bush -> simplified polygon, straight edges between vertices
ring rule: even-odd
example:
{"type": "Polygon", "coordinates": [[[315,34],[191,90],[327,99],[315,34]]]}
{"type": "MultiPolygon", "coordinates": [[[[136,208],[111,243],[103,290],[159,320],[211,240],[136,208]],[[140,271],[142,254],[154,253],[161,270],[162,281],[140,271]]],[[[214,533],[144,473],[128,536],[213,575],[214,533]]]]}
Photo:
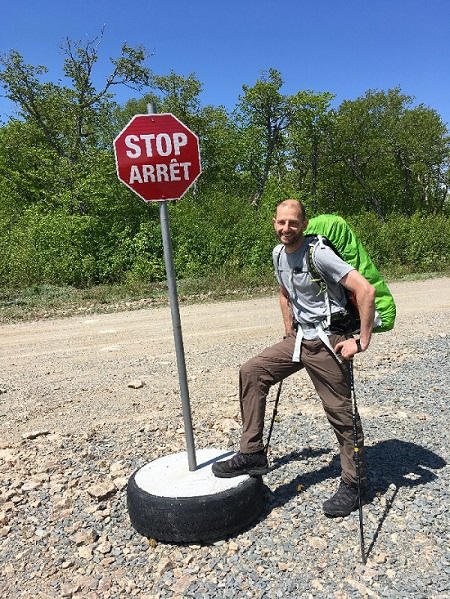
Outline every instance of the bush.
{"type": "Polygon", "coordinates": [[[385,223],[381,223],[373,212],[353,217],[350,221],[377,266],[381,269],[396,270],[400,267],[404,270],[419,272],[442,272],[448,269],[450,265],[450,218],[440,215],[424,215],[417,212],[409,218],[402,215],[394,214],[389,217],[385,223]]]}
{"type": "Polygon", "coordinates": [[[96,279],[96,266],[95,253],[97,220],[93,217],[70,216],[58,213],[43,214],[31,209],[24,212],[23,216],[9,234],[0,271],[4,282],[11,286],[28,286],[34,284],[50,284],[84,286],[92,284],[96,279]]]}
{"type": "MultiPolygon", "coordinates": [[[[4,287],[22,288],[42,284],[82,287],[105,283],[123,283],[130,285],[164,282],[166,278],[160,226],[155,212],[141,222],[110,222],[105,218],[57,213],[43,214],[33,207],[25,211],[15,222],[0,219],[0,240],[3,250],[0,256],[0,280],[4,287]]],[[[258,210],[251,206],[248,200],[219,193],[189,196],[169,206],[170,222],[174,261],[177,280],[196,280],[235,275],[235,280],[265,281],[272,270],[271,251],[276,242],[272,222],[273,212],[280,195],[276,192],[266,195],[258,210]]],[[[348,218],[379,269],[391,273],[424,272],[445,272],[450,266],[450,217],[418,214],[408,217],[394,213],[382,224],[374,213],[366,212],[348,218]]]]}

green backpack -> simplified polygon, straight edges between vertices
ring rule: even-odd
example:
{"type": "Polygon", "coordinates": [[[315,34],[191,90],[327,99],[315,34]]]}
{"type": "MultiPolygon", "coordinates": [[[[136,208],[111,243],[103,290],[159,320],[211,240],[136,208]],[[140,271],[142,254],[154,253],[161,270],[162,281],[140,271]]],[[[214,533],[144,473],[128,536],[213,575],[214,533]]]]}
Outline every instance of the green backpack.
{"type": "Polygon", "coordinates": [[[315,281],[327,287],[314,263],[314,249],[320,242],[328,245],[346,262],[355,267],[374,287],[376,292],[375,299],[375,306],[376,312],[373,332],[383,332],[393,329],[396,315],[396,308],[394,299],[388,287],[359,239],[344,219],[335,215],[325,214],[310,219],[307,228],[304,233],[305,238],[310,238],[310,248],[307,255],[308,267],[315,281]]]}

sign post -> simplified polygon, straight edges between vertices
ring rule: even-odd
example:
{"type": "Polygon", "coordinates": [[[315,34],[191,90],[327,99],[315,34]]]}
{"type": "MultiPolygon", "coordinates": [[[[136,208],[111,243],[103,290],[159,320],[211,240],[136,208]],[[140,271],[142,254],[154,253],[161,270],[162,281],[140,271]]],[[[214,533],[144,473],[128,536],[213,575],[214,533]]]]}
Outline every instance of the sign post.
{"type": "Polygon", "coordinates": [[[189,470],[193,471],[197,468],[183,342],[175,275],[167,205],[167,201],[180,199],[201,173],[198,137],[172,114],[154,114],[153,105],[148,104],[148,115],[135,115],[114,141],[114,146],[118,178],[128,187],[146,202],[158,201],[167,279],[170,303],[184,424],[189,470]]]}

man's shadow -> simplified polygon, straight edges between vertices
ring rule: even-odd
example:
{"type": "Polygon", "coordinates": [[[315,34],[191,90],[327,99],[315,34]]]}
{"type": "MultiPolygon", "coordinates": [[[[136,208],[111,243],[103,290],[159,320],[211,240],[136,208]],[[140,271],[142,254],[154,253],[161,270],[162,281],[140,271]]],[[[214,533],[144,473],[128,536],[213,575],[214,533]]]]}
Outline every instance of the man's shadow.
{"type": "MultiPolygon", "coordinates": [[[[417,444],[396,439],[390,439],[365,448],[366,462],[368,466],[368,476],[370,488],[370,494],[369,501],[375,497],[384,495],[393,486],[394,492],[387,502],[376,531],[367,552],[367,556],[371,552],[386,518],[394,502],[399,489],[403,487],[414,487],[427,484],[439,477],[432,471],[443,468],[446,464],[445,460],[435,453],[417,444]]],[[[339,456],[335,455],[327,465],[317,470],[305,473],[301,473],[289,482],[278,486],[271,494],[266,513],[266,516],[275,508],[285,504],[299,493],[299,488],[305,490],[312,486],[330,478],[334,478],[340,476],[340,463],[339,456]]],[[[330,449],[306,449],[300,452],[295,451],[274,461],[272,471],[292,461],[304,459],[330,453],[330,449]]]]}

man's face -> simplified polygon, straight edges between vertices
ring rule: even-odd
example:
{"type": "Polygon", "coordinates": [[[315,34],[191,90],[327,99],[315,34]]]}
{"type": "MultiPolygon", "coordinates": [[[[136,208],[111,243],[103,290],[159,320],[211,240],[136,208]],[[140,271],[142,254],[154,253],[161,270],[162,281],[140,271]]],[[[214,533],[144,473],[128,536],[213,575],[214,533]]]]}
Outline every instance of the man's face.
{"type": "Polygon", "coordinates": [[[281,243],[289,250],[294,251],[301,245],[303,238],[303,233],[307,225],[307,221],[302,220],[300,209],[295,203],[291,205],[278,206],[276,215],[273,221],[276,234],[281,243]]]}

